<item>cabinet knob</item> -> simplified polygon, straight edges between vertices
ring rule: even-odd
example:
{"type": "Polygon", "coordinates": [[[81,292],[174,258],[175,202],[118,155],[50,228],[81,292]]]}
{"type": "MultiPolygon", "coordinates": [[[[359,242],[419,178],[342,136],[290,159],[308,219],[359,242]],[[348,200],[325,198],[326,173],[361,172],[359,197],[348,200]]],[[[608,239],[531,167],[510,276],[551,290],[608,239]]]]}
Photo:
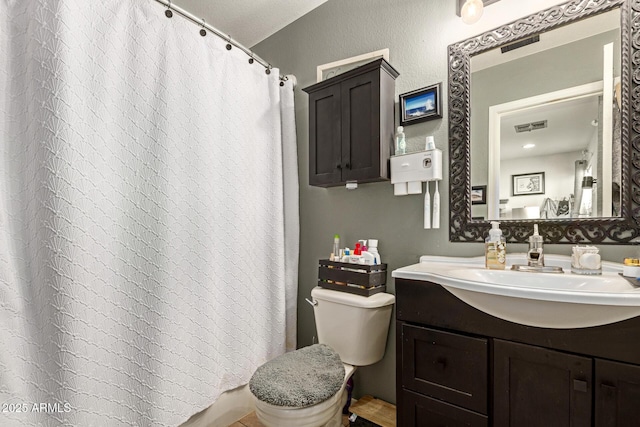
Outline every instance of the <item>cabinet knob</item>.
{"type": "Polygon", "coordinates": [[[336,167],[336,169],[340,170],[342,169],[342,165],[341,164],[337,164],[336,167]]]}
{"type": "Polygon", "coordinates": [[[351,166],[349,162],[348,161],[345,165],[345,166],[347,169],[351,169],[351,166]]]}

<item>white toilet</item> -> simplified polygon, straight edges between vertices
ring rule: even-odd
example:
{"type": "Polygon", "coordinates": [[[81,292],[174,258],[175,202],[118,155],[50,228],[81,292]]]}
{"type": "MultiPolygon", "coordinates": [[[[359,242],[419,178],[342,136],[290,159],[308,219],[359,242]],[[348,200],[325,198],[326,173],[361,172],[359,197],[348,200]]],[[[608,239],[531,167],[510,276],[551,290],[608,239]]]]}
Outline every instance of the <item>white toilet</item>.
{"type": "Polygon", "coordinates": [[[342,411],[347,399],[346,384],[358,366],[371,365],[381,360],[384,353],[395,296],[385,293],[380,293],[367,297],[315,287],[311,292],[319,344],[303,348],[281,356],[261,366],[251,379],[250,387],[255,399],[257,417],[266,427],[337,427],[341,425],[342,411]],[[294,379],[307,377],[313,371],[315,383],[291,385],[294,379]],[[272,396],[277,396],[275,401],[304,400],[299,406],[283,406],[273,403],[272,396]],[[315,396],[317,389],[322,389],[326,386],[330,393],[336,392],[329,396],[315,396]],[[275,364],[268,377],[257,378],[263,372],[275,364]],[[300,394],[312,395],[309,403],[307,396],[300,400],[300,394]],[[307,360],[319,356],[323,366],[318,366],[317,359],[307,360]],[[326,364],[326,372],[316,373],[317,368],[324,369],[326,364]]]}

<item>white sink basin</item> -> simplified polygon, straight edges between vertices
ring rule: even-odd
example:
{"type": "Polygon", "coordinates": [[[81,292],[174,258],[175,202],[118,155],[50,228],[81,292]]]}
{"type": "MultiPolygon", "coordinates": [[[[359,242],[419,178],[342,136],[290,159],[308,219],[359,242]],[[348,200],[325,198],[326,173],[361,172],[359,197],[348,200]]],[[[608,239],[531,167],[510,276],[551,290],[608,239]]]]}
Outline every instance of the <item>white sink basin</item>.
{"type": "MultiPolygon", "coordinates": [[[[607,324],[631,318],[640,315],[640,287],[634,286],[634,282],[621,276],[622,264],[603,262],[603,275],[592,276],[570,274],[570,257],[559,255],[545,255],[545,264],[563,267],[565,274],[524,272],[505,270],[488,270],[484,268],[484,257],[466,258],[422,256],[419,263],[392,271],[392,277],[433,282],[439,284],[464,302],[484,312],[505,320],[530,326],[550,328],[570,328],[589,327],[607,324]]],[[[525,254],[509,254],[507,260],[507,269],[513,264],[526,264],[525,254]]]]}
{"type": "Polygon", "coordinates": [[[590,276],[570,274],[560,274],[525,272],[519,272],[508,270],[491,270],[475,267],[451,269],[448,273],[449,277],[466,281],[477,282],[490,285],[509,286],[532,289],[540,289],[552,291],[571,291],[617,293],[633,292],[635,288],[629,281],[616,274],[607,274],[596,276],[590,276]]]}

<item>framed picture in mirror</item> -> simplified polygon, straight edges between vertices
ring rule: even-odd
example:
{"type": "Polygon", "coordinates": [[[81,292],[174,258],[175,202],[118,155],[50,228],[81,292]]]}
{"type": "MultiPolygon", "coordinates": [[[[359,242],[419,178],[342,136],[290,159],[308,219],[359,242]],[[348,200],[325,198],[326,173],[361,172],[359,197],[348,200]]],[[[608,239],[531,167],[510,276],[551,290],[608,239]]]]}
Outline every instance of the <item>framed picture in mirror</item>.
{"type": "Polygon", "coordinates": [[[543,194],[545,193],[544,185],[545,173],[543,172],[513,175],[512,176],[512,196],[543,194]]]}
{"type": "Polygon", "coordinates": [[[473,186],[471,192],[471,200],[473,205],[478,204],[478,205],[482,204],[486,204],[486,193],[487,187],[488,186],[485,185],[481,186],[473,186]]]}
{"type": "Polygon", "coordinates": [[[423,88],[399,95],[400,113],[400,124],[404,126],[434,119],[442,118],[441,107],[441,97],[440,95],[442,82],[423,88]]]}

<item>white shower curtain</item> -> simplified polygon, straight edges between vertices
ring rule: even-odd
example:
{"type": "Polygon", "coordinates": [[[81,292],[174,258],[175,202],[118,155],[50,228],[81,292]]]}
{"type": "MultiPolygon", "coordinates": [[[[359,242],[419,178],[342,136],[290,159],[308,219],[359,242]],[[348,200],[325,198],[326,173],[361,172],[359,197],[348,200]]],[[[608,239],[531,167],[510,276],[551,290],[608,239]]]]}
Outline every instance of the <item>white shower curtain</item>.
{"type": "Polygon", "coordinates": [[[247,382],[257,366],[295,346],[295,311],[298,252],[298,190],[292,83],[280,87],[277,68],[269,74],[237,48],[227,50],[225,41],[212,35],[200,37],[199,27],[178,16],[167,20],[162,6],[151,0],[0,0],[0,406],[0,425],[66,425],[83,426],[176,425],[213,402],[221,392],[247,382]]]}

